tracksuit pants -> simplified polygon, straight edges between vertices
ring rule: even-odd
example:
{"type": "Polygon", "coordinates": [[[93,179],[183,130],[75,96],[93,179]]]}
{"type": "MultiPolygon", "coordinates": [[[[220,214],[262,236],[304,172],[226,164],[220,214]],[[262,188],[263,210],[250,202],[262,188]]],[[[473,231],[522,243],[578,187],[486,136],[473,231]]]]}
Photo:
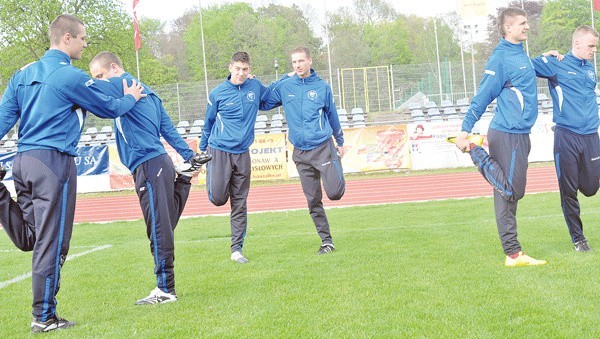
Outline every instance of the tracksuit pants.
{"type": "Polygon", "coordinates": [[[146,225],[147,235],[150,241],[150,249],[155,261],[155,267],[154,272],[157,278],[156,286],[164,292],[175,294],[174,259],[174,231],[186,204],[191,186],[191,177],[176,175],[173,163],[166,153],[144,162],[135,169],[133,174],[136,190],[146,225]]]}
{"type": "Polygon", "coordinates": [[[40,321],[46,321],[56,316],[56,296],[60,287],[60,270],[68,254],[73,225],[76,196],[77,171],[73,156],[53,150],[32,150],[18,153],[15,157],[12,170],[14,183],[17,194],[17,202],[13,201],[6,187],[0,183],[0,222],[11,240],[22,251],[33,251],[32,264],[33,316],[40,321]]]}
{"type": "Polygon", "coordinates": [[[559,185],[561,205],[566,223],[573,243],[585,240],[582,222],[580,216],[580,206],[577,195],[579,190],[586,196],[592,196],[596,194],[599,188],[600,170],[600,143],[598,133],[583,135],[575,133],[563,127],[556,126],[554,140],[554,155],[556,171],[559,185]]]}
{"type": "Polygon", "coordinates": [[[212,159],[207,165],[207,190],[209,200],[216,206],[223,206],[229,199],[231,208],[230,222],[231,226],[231,252],[242,251],[243,246],[247,229],[247,198],[250,190],[251,174],[251,159],[249,151],[238,154],[223,151],[207,147],[208,154],[212,155],[212,159]]]}
{"type": "Polygon", "coordinates": [[[522,251],[517,236],[517,228],[516,215],[518,202],[525,194],[527,168],[528,168],[528,157],[531,147],[529,134],[517,134],[503,132],[489,128],[488,133],[489,154],[481,147],[477,147],[470,151],[471,158],[481,174],[494,187],[494,203],[498,232],[504,252],[509,255],[522,251]]]}
{"type": "Polygon", "coordinates": [[[309,212],[311,216],[323,244],[333,244],[330,230],[330,226],[322,202],[321,178],[328,198],[331,200],[337,200],[341,199],[345,191],[345,181],[339,153],[331,138],[322,144],[311,150],[302,150],[294,147],[292,159],[295,163],[300,179],[302,188],[307,200],[309,212]]]}

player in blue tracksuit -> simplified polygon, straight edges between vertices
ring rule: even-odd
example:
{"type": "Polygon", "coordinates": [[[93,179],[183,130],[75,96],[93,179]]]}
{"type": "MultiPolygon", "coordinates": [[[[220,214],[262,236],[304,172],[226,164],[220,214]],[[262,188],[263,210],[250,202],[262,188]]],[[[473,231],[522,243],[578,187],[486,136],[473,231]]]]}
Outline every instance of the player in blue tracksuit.
{"type": "Polygon", "coordinates": [[[503,37],[488,60],[483,78],[462,123],[462,129],[457,138],[456,145],[463,151],[469,151],[472,159],[485,179],[494,187],[494,201],[497,225],[500,238],[506,257],[505,266],[541,265],[547,262],[534,259],[524,254],[517,237],[516,213],[518,200],[524,197],[528,164],[528,156],[531,147],[529,133],[537,117],[537,86],[534,68],[521,43],[526,40],[529,27],[525,12],[519,8],[507,8],[500,14],[499,21],[500,32],[503,37]],[[485,111],[488,105],[497,98],[496,112],[490,124],[488,134],[489,154],[480,146],[469,144],[468,134],[485,111]]]}
{"type": "Polygon", "coordinates": [[[129,111],[142,96],[142,88],[134,83],[131,87],[125,86],[116,99],[104,95],[95,88],[95,82],[83,71],[71,65],[71,59],[80,59],[83,49],[87,46],[84,23],[70,15],[60,15],[51,24],[49,30],[51,46],[41,59],[16,72],[9,82],[0,103],[0,136],[4,136],[20,119],[18,131],[18,148],[12,168],[15,187],[17,194],[17,202],[13,201],[4,185],[0,183],[0,222],[15,245],[23,251],[33,251],[32,264],[33,310],[32,332],[45,332],[75,324],[56,316],[56,297],[60,284],[60,270],[67,256],[72,231],[76,194],[77,173],[74,158],[77,154],[76,149],[82,131],[85,114],[82,109],[94,112],[100,117],[115,118],[129,111]]]}
{"type": "MultiPolygon", "coordinates": [[[[147,96],[136,104],[130,112],[115,119],[116,142],[120,159],[132,173],[147,229],[147,235],[150,241],[150,248],[155,260],[156,287],[148,297],[138,300],[137,304],[152,304],[176,301],[174,270],[174,230],[186,204],[191,186],[191,172],[176,175],[174,166],[161,141],[161,135],[187,162],[195,162],[200,158],[188,145],[174,127],[157,94],[149,87],[143,85],[147,96]]],[[[118,96],[122,89],[122,80],[126,79],[128,83],[137,80],[130,74],[125,72],[121,61],[115,54],[108,52],[101,52],[90,61],[90,73],[96,78],[108,81],[97,81],[97,87],[110,96],[118,96]]],[[[210,158],[203,158],[201,162],[207,162],[210,158]]]]}
{"type": "Polygon", "coordinates": [[[263,103],[270,92],[269,88],[262,85],[258,79],[247,79],[250,72],[250,58],[246,52],[235,52],[231,58],[229,67],[230,73],[226,80],[210,92],[207,106],[205,121],[200,143],[200,151],[209,153],[213,159],[207,167],[207,188],[209,200],[216,206],[224,205],[229,199],[231,207],[230,221],[231,227],[231,259],[239,263],[244,263],[248,261],[242,253],[247,226],[247,197],[249,193],[251,174],[251,161],[249,149],[254,140],[254,126],[259,108],[263,109],[263,103]]]}
{"type": "Polygon", "coordinates": [[[583,232],[583,227],[580,215],[580,207],[577,196],[579,190],[586,196],[594,196],[599,189],[600,169],[600,144],[598,130],[600,123],[596,94],[597,76],[592,61],[598,44],[598,32],[590,26],[581,26],[574,31],[572,42],[572,50],[564,56],[562,62],[546,53],[532,61],[538,75],[547,79],[553,103],[553,120],[556,124],[554,143],[554,156],[563,212],[575,250],[584,252],[591,251],[583,232]]]}
{"type": "Polygon", "coordinates": [[[321,177],[328,198],[332,200],[340,200],[345,191],[345,182],[341,162],[344,141],[343,134],[330,86],[324,81],[311,69],[312,61],[309,50],[305,47],[298,47],[292,51],[292,63],[295,74],[291,77],[283,80],[276,85],[269,97],[267,108],[274,107],[275,104],[283,104],[289,131],[289,140],[294,145],[293,158],[299,174],[303,191],[307,199],[309,211],[322,242],[317,254],[324,254],[335,250],[330,232],[330,228],[322,202],[321,177]],[[332,135],[337,143],[337,147],[333,144],[332,135]]]}

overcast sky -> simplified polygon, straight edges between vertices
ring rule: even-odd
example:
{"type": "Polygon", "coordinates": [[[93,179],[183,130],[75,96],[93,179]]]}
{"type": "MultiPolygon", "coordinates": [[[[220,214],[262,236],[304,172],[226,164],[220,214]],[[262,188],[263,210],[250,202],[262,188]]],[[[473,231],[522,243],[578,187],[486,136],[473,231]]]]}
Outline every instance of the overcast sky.
{"type": "MultiPolygon", "coordinates": [[[[170,21],[180,16],[188,10],[195,8],[201,3],[203,8],[218,4],[237,2],[236,1],[220,0],[173,0],[169,1],[161,0],[140,0],[136,8],[138,17],[146,17],[170,21]]],[[[387,0],[398,12],[405,14],[414,14],[420,16],[432,16],[457,10],[457,0],[387,0]]],[[[330,12],[342,6],[351,7],[353,0],[270,0],[255,0],[253,1],[243,1],[255,7],[265,6],[271,3],[288,6],[296,3],[301,9],[309,5],[314,8],[318,15],[322,16],[323,21],[325,9],[330,12]]],[[[510,0],[487,0],[490,12],[495,12],[495,8],[506,5],[510,0]]],[[[132,0],[121,0],[129,13],[131,13],[132,4],[132,0]]]]}

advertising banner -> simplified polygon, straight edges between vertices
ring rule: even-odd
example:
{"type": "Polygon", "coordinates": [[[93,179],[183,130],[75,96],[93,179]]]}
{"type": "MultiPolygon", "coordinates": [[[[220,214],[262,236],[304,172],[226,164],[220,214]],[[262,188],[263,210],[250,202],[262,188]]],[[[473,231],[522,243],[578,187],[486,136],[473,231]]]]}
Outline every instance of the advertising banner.
{"type": "Polygon", "coordinates": [[[77,166],[77,172],[78,176],[107,174],[109,165],[108,149],[108,145],[96,145],[94,146],[83,146],[77,147],[78,156],[74,159],[77,166]]]}
{"type": "MultiPolygon", "coordinates": [[[[384,125],[344,130],[344,155],[342,159],[342,166],[345,173],[351,173],[393,169],[410,168],[410,160],[407,125],[384,125]]],[[[292,159],[293,146],[288,143],[288,175],[291,177],[299,177],[292,159]]]]}
{"type": "Polygon", "coordinates": [[[282,133],[271,133],[267,134],[257,134],[253,143],[249,149],[252,163],[252,180],[274,180],[287,179],[286,146],[286,134],[282,133]]]}

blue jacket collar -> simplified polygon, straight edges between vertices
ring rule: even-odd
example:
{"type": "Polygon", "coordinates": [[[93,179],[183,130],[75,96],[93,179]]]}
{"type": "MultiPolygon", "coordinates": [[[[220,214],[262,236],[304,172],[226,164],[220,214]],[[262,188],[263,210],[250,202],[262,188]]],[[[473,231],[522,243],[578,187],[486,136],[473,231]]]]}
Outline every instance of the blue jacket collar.
{"type": "Polygon", "coordinates": [[[573,51],[569,51],[565,56],[565,59],[572,63],[577,64],[581,66],[585,66],[588,62],[589,61],[585,59],[581,59],[575,56],[572,52],[573,51]]]}
{"type": "Polygon", "coordinates": [[[247,78],[243,83],[238,85],[231,82],[231,74],[227,76],[227,81],[226,81],[230,86],[238,88],[241,88],[247,85],[247,84],[252,80],[247,78]]]}
{"type": "Polygon", "coordinates": [[[294,77],[299,81],[309,82],[314,81],[318,78],[317,74],[315,70],[311,68],[310,71],[310,76],[306,78],[301,78],[296,74],[292,77],[294,77]]]}
{"type": "Polygon", "coordinates": [[[499,44],[510,48],[518,48],[523,49],[523,43],[521,42],[515,44],[510,42],[503,37],[501,39],[499,44]]]}
{"type": "Polygon", "coordinates": [[[61,59],[66,62],[70,64],[71,62],[69,55],[62,51],[57,49],[50,49],[46,51],[44,55],[46,57],[53,57],[61,59]]]}

